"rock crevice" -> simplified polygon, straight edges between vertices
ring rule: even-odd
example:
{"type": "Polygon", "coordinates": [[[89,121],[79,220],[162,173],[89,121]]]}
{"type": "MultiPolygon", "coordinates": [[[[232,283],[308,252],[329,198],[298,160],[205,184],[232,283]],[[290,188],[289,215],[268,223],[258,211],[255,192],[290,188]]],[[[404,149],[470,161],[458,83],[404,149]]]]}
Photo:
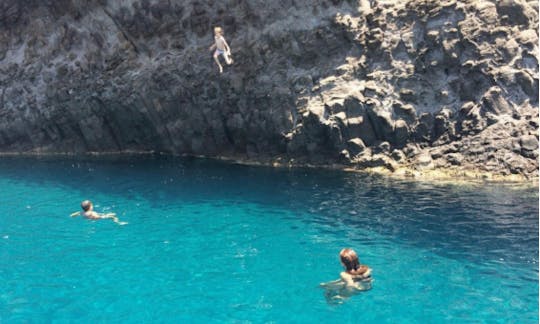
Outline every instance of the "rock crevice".
{"type": "Polygon", "coordinates": [[[0,152],[70,152],[151,151],[298,164],[345,165],[356,169],[382,168],[392,172],[449,169],[477,171],[495,175],[519,175],[527,178],[538,177],[538,4],[533,1],[454,1],[344,1],[231,1],[214,2],[143,0],[110,1],[26,1],[4,0],[0,5],[0,152]],[[220,24],[233,50],[234,64],[219,74],[208,49],[212,42],[212,27],[220,24]]]}

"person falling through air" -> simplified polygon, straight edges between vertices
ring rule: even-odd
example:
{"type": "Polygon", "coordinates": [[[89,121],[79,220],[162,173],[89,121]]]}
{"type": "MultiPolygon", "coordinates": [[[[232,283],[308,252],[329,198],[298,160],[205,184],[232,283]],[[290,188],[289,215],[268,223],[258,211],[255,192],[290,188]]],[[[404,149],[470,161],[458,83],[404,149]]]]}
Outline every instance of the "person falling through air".
{"type": "Polygon", "coordinates": [[[220,74],[223,72],[223,68],[219,60],[219,55],[223,56],[228,66],[233,63],[231,55],[231,51],[229,46],[223,36],[223,29],[220,27],[214,27],[214,37],[215,43],[209,48],[211,52],[215,47],[215,51],[213,57],[218,66],[220,74]]]}
{"type": "Polygon", "coordinates": [[[119,220],[115,213],[108,213],[104,214],[98,213],[97,212],[93,210],[93,205],[91,201],[87,200],[86,200],[81,203],[81,207],[83,210],[83,212],[77,212],[70,214],[72,215],[69,216],[74,217],[78,216],[82,214],[85,218],[93,220],[104,219],[111,219],[116,223],[120,225],[124,225],[128,224],[127,222],[123,222],[119,221],[119,220]]]}

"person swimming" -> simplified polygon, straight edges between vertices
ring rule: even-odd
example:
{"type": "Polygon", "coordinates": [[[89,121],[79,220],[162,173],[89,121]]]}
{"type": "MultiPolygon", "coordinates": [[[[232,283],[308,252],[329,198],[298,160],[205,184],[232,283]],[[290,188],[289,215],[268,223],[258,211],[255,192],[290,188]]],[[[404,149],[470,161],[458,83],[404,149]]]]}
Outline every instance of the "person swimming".
{"type": "Polygon", "coordinates": [[[93,204],[90,200],[86,200],[81,203],[81,207],[83,210],[83,212],[77,212],[73,213],[69,216],[74,217],[81,215],[88,219],[94,220],[103,219],[111,219],[116,223],[120,225],[124,225],[128,224],[127,222],[123,222],[119,221],[119,220],[115,213],[110,213],[100,214],[93,210],[93,204]]]}
{"type": "Polygon", "coordinates": [[[358,256],[354,250],[349,248],[344,248],[340,253],[340,260],[342,264],[345,268],[345,271],[340,273],[341,280],[343,280],[347,287],[356,288],[362,290],[367,290],[364,285],[360,285],[364,283],[371,282],[371,270],[368,266],[364,265],[360,265],[358,256]]]}
{"type": "Polygon", "coordinates": [[[363,291],[371,289],[373,280],[371,274],[372,270],[366,265],[361,265],[357,253],[352,249],[346,248],[341,250],[339,255],[340,261],[345,269],[346,270],[340,273],[340,279],[320,284],[321,287],[325,289],[325,297],[329,303],[340,303],[361,291],[363,291]]]}

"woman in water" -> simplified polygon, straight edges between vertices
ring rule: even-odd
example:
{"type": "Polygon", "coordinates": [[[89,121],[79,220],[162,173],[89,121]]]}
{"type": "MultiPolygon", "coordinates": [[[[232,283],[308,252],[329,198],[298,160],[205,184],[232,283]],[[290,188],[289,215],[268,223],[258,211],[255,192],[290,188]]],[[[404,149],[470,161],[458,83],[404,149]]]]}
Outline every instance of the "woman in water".
{"type": "Polygon", "coordinates": [[[345,269],[340,275],[341,279],[345,284],[349,288],[355,288],[361,290],[366,290],[371,288],[371,270],[368,266],[364,265],[360,265],[358,256],[355,251],[349,248],[344,248],[340,253],[340,260],[345,269]],[[365,283],[369,282],[369,288],[365,289],[366,287],[365,283]]]}
{"type": "Polygon", "coordinates": [[[328,302],[339,303],[360,291],[368,290],[372,288],[371,270],[368,266],[360,264],[358,256],[354,250],[349,248],[344,248],[339,254],[341,263],[346,270],[340,273],[340,279],[320,284],[321,287],[325,289],[325,296],[328,302]]]}

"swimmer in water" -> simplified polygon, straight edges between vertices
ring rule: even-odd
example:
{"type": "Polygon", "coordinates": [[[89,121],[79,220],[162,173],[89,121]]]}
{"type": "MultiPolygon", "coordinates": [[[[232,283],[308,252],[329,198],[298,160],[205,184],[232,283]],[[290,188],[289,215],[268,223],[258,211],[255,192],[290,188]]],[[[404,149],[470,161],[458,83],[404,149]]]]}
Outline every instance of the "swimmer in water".
{"type": "Polygon", "coordinates": [[[214,27],[214,37],[215,43],[208,49],[211,51],[214,49],[216,49],[213,55],[213,58],[218,66],[220,74],[223,72],[223,68],[219,60],[219,55],[223,56],[228,66],[233,63],[231,56],[231,51],[229,46],[223,36],[223,29],[220,27],[214,27]]]}
{"type": "Polygon", "coordinates": [[[360,264],[358,256],[354,250],[349,248],[346,248],[340,251],[340,261],[345,269],[346,270],[340,273],[340,279],[325,283],[321,283],[320,286],[325,289],[325,296],[328,302],[335,303],[339,303],[360,291],[368,290],[372,288],[371,268],[365,265],[360,264]]]}
{"type": "Polygon", "coordinates": [[[120,225],[124,225],[128,224],[127,222],[123,222],[119,221],[119,220],[115,213],[108,213],[104,214],[98,213],[97,212],[93,210],[93,205],[91,201],[87,200],[86,200],[81,203],[81,207],[83,210],[83,212],[77,212],[73,213],[69,216],[74,217],[81,215],[88,219],[94,220],[103,219],[111,219],[116,223],[120,225]]]}

